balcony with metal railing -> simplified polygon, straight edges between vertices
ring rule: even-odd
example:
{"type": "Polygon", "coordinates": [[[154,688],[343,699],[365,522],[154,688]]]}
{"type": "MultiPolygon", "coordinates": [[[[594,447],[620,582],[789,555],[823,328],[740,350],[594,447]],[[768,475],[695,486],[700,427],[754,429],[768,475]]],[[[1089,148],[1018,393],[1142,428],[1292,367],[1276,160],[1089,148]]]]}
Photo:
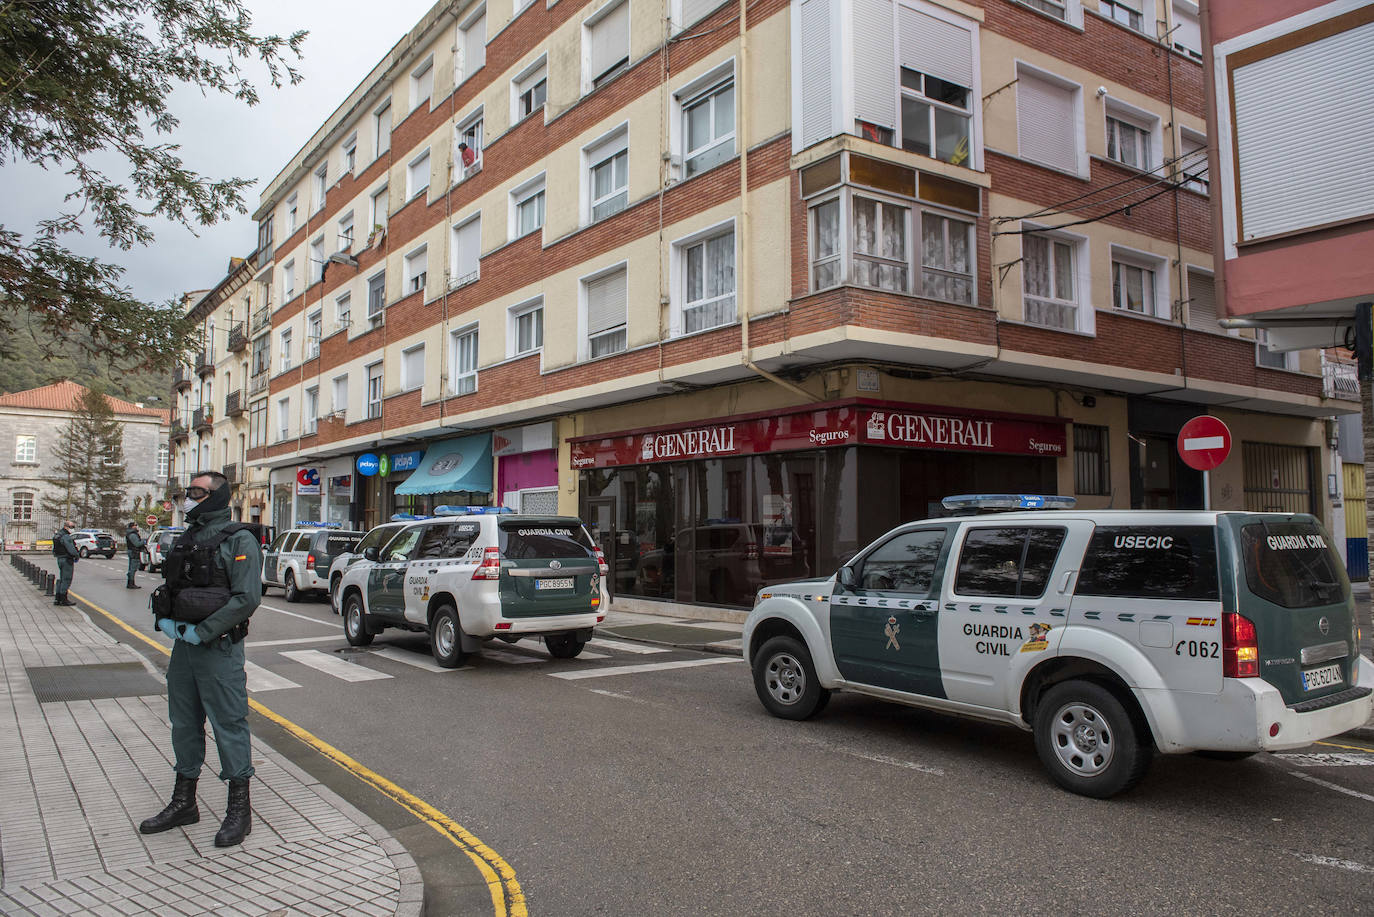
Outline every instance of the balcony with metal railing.
{"type": "Polygon", "coordinates": [[[210,350],[202,350],[196,355],[195,368],[196,373],[202,377],[214,373],[215,368],[212,356],[210,350]]]}
{"type": "Polygon", "coordinates": [[[270,328],[270,309],[268,305],[263,305],[253,312],[249,329],[249,334],[255,337],[260,333],[270,328]]]}
{"type": "Polygon", "coordinates": [[[235,390],[227,395],[225,401],[225,415],[230,418],[239,416],[243,414],[244,410],[242,395],[242,390],[235,390]]]}
{"type": "Polygon", "coordinates": [[[177,420],[172,420],[170,427],[170,441],[174,443],[189,438],[188,430],[184,423],[177,420]]]}
{"type": "Polygon", "coordinates": [[[1358,402],[1361,398],[1356,364],[1332,359],[1322,352],[1323,393],[1325,397],[1358,402]]]}
{"type": "Polygon", "coordinates": [[[230,328],[228,338],[228,350],[235,353],[240,352],[246,348],[248,340],[244,322],[235,322],[230,328]]]}
{"type": "Polygon", "coordinates": [[[173,377],[173,391],[189,390],[193,380],[191,371],[186,367],[182,365],[178,365],[174,370],[173,377]]]}
{"type": "Polygon", "coordinates": [[[199,433],[208,432],[212,429],[213,423],[213,411],[208,405],[193,411],[192,426],[193,431],[199,433]]]}
{"type": "Polygon", "coordinates": [[[221,471],[229,484],[235,486],[241,483],[243,478],[241,463],[230,463],[222,466],[221,471]]]}

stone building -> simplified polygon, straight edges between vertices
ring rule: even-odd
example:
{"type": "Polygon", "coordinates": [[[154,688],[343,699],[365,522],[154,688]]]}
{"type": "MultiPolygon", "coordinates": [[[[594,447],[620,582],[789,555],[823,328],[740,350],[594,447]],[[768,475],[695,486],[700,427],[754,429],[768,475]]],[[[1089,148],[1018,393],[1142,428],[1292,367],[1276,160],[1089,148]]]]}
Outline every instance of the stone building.
{"type": "MultiPolygon", "coordinates": [[[[4,501],[0,516],[5,522],[5,543],[30,543],[50,536],[60,521],[42,510],[42,496],[57,491],[42,478],[53,473],[53,449],[80,405],[86,388],[72,381],[63,381],[33,389],[0,396],[0,492],[4,501]]],[[[168,412],[111,397],[109,401],[123,429],[123,453],[129,481],[126,492],[131,506],[134,497],[149,494],[160,499],[163,495],[169,465],[168,412]]]]}

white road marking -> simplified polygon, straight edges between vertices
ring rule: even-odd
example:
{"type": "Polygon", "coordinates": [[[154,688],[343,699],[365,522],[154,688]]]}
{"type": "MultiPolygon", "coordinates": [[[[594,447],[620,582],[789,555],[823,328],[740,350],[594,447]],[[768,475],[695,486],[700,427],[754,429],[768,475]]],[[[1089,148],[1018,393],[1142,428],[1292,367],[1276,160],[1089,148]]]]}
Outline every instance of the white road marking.
{"type": "Polygon", "coordinates": [[[642,655],[655,654],[669,652],[666,648],[594,637],[589,641],[589,645],[642,655]]]}
{"type": "Polygon", "coordinates": [[[402,663],[431,672],[442,673],[470,670],[472,666],[465,666],[458,668],[446,668],[436,663],[432,657],[392,647],[381,647],[370,651],[372,655],[402,663]]]}
{"type": "Polygon", "coordinates": [[[940,768],[876,753],[866,753],[848,749],[830,747],[832,750],[850,756],[874,762],[917,771],[938,776],[944,776],[944,771],[940,768]]]}
{"type": "Polygon", "coordinates": [[[569,680],[604,677],[719,664],[743,662],[742,658],[721,656],[712,658],[683,660],[615,667],[573,672],[550,673],[551,677],[569,680]]]}
{"type": "Polygon", "coordinates": [[[300,685],[252,662],[247,662],[245,666],[247,677],[247,689],[254,693],[300,687],[300,685]]]}
{"type": "Polygon", "coordinates": [[[326,626],[337,627],[337,623],[322,620],[305,615],[272,606],[264,604],[260,604],[257,608],[267,610],[282,614],[299,618],[317,624],[326,626]]]}
{"type": "Polygon", "coordinates": [[[1292,776],[1362,800],[1374,803],[1374,796],[1351,789],[1296,771],[1288,771],[1292,776]]]}
{"type": "Polygon", "coordinates": [[[302,637],[283,639],[247,642],[246,646],[250,648],[279,646],[311,643],[319,643],[337,641],[341,641],[345,639],[341,633],[329,636],[302,637]]]}
{"type": "Polygon", "coordinates": [[[375,671],[359,665],[348,662],[336,656],[315,650],[301,650],[299,651],[283,651],[281,655],[336,678],[351,682],[371,680],[392,679],[392,675],[375,671]]]}
{"type": "Polygon", "coordinates": [[[510,664],[525,664],[543,662],[544,658],[533,656],[528,656],[497,649],[483,647],[480,651],[479,655],[484,658],[496,660],[510,664]]]}
{"type": "Polygon", "coordinates": [[[1369,873],[1374,874],[1374,867],[1354,861],[1325,856],[1299,853],[1295,855],[1303,861],[1317,865],[1333,867],[1361,873],[1369,873]]]}
{"type": "Polygon", "coordinates": [[[1334,753],[1311,753],[1309,754],[1277,754],[1277,758],[1299,767],[1348,766],[1374,766],[1374,755],[1362,754],[1334,753]]]}

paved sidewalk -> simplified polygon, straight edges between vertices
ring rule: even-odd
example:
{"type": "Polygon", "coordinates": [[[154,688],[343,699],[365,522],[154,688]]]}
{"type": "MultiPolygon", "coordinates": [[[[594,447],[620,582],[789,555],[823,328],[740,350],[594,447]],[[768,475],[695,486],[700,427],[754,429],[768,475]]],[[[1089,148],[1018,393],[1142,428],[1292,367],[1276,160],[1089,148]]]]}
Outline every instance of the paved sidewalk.
{"type": "Polygon", "coordinates": [[[217,780],[219,765],[213,741],[207,734],[207,761],[199,786],[200,823],[154,835],[140,835],[137,824],[163,807],[174,783],[164,679],[142,656],[92,624],[81,607],[56,607],[6,562],[0,564],[0,830],[0,914],[83,915],[181,914],[248,915],[421,915],[424,887],[412,856],[379,825],[254,737],[253,831],[241,846],[219,850],[212,845],[225,805],[226,785],[217,780]]]}

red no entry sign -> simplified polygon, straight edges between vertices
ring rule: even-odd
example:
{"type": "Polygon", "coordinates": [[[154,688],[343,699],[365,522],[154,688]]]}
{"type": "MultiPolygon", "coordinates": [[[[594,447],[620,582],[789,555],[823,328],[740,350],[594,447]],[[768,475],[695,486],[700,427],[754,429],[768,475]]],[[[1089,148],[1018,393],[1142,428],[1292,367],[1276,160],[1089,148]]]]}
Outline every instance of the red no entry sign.
{"type": "Polygon", "coordinates": [[[1184,424],[1178,436],[1177,445],[1180,456],[1185,463],[1196,470],[1208,471],[1217,467],[1228,457],[1232,443],[1230,431],[1222,421],[1208,414],[1194,418],[1184,424]]]}
{"type": "Polygon", "coordinates": [[[150,526],[155,525],[159,518],[155,515],[148,515],[145,520],[146,524],[150,526]]]}

